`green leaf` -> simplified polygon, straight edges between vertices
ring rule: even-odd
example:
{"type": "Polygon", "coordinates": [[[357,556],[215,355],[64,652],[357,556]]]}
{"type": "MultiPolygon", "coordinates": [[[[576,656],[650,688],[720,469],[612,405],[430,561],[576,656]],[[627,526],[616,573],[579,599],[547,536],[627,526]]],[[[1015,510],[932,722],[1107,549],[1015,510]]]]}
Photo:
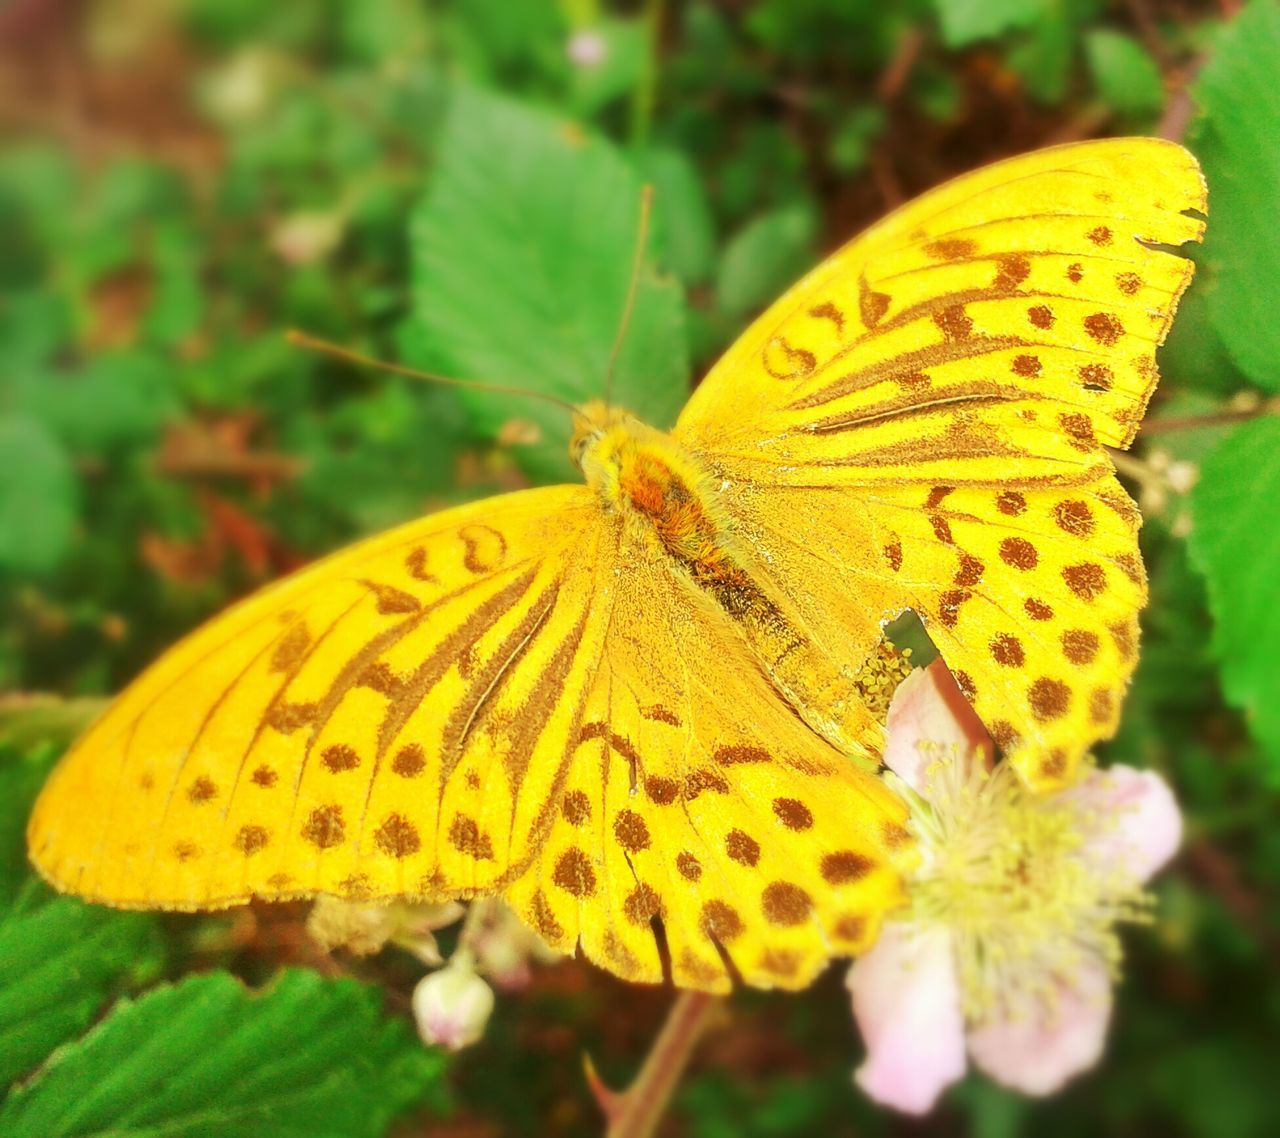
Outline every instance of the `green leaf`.
{"type": "Polygon", "coordinates": [[[306,466],[296,485],[310,503],[345,520],[359,532],[374,532],[423,513],[430,497],[446,497],[457,489],[457,435],[462,433],[463,413],[452,391],[414,383],[407,379],[390,378],[380,381],[380,389],[360,399],[350,399],[337,406],[293,418],[284,437],[287,452],[306,456],[306,466]],[[429,448],[421,445],[424,438],[432,440],[429,448]]]}
{"type": "Polygon", "coordinates": [[[1191,553],[1207,581],[1210,606],[1216,623],[1212,647],[1222,666],[1222,686],[1229,701],[1244,710],[1250,730],[1276,762],[1271,780],[1280,786],[1280,668],[1276,668],[1276,652],[1280,639],[1280,607],[1276,603],[1276,567],[1280,562],[1280,529],[1275,524],[1275,502],[1280,499],[1280,420],[1262,419],[1235,429],[1204,463],[1192,500],[1194,524],[1189,541],[1191,553]]]}
{"type": "MultiPolygon", "coordinates": [[[[419,336],[415,362],[448,375],[520,387],[576,402],[603,396],[609,357],[628,294],[638,225],[642,182],[614,147],[575,124],[479,92],[459,91],[444,128],[433,183],[413,222],[414,282],[413,325],[419,336]]],[[[659,278],[648,261],[641,271],[634,312],[617,364],[612,398],[661,428],[669,425],[687,393],[689,370],[682,289],[676,280],[659,278]]],[[[564,479],[572,470],[565,448],[571,423],[565,411],[537,400],[465,390],[460,392],[479,430],[491,436],[513,418],[536,424],[542,440],[517,452],[524,468],[539,479],[564,479]]]]}
{"type": "Polygon", "coordinates": [[[155,919],[147,915],[121,913],[65,897],[56,897],[32,876],[26,854],[25,829],[32,802],[44,780],[53,754],[47,747],[42,758],[23,759],[7,747],[0,751],[0,1088],[34,1069],[52,1049],[81,1033],[108,999],[140,980],[155,975],[165,956],[155,919]]]}
{"type": "Polygon", "coordinates": [[[725,249],[717,276],[716,297],[721,312],[734,317],[745,317],[771,301],[813,264],[816,221],[813,210],[807,205],[796,205],[772,211],[757,217],[731,238],[725,249]]]}
{"type": "Polygon", "coordinates": [[[1214,311],[1209,299],[1217,289],[1218,265],[1209,259],[1203,246],[1189,246],[1181,252],[1196,263],[1195,281],[1180,303],[1177,315],[1159,357],[1161,371],[1169,388],[1228,395],[1250,385],[1224,344],[1214,320],[1214,311]]]}
{"type": "Polygon", "coordinates": [[[52,765],[52,755],[47,755],[40,761],[23,757],[6,739],[0,746],[0,914],[11,906],[31,874],[26,852],[25,833],[27,818],[32,804],[52,765]]]}
{"type": "Polygon", "coordinates": [[[1052,7],[1052,0],[934,0],[940,23],[944,41],[949,48],[960,48],[984,39],[994,38],[1012,29],[1030,27],[1046,16],[1046,10],[1052,7]]]}
{"type": "Polygon", "coordinates": [[[74,455],[104,455],[130,446],[154,442],[164,422],[180,418],[180,405],[175,397],[172,362],[154,352],[135,349],[92,356],[76,371],[50,370],[29,372],[13,383],[13,404],[25,415],[42,422],[74,455]]]}
{"type": "Polygon", "coordinates": [[[885,129],[886,117],[883,108],[871,105],[855,109],[845,115],[838,124],[833,134],[830,146],[830,155],[833,166],[843,174],[849,175],[864,169],[870,160],[872,145],[885,129]]]}
{"type": "Polygon", "coordinates": [[[709,277],[714,262],[715,232],[709,204],[696,168],[687,155],[675,149],[655,148],[645,152],[640,159],[641,171],[654,190],[654,219],[656,235],[661,237],[665,263],[687,284],[701,283],[709,277]]]}
{"type": "Polygon", "coordinates": [[[0,476],[0,570],[11,570],[23,574],[43,574],[56,568],[65,556],[72,542],[78,511],[78,482],[69,456],[40,422],[24,417],[0,418],[0,453],[5,459],[0,476]]]}
{"type": "Polygon", "coordinates": [[[198,270],[200,260],[199,239],[183,225],[167,223],[157,225],[151,239],[155,297],[146,313],[145,324],[147,332],[159,342],[176,348],[197,329],[202,314],[203,292],[198,270]]]}
{"type": "Polygon", "coordinates": [[[599,26],[577,30],[570,39],[568,53],[572,64],[570,90],[571,105],[577,113],[586,116],[593,114],[620,97],[634,90],[639,83],[645,68],[648,51],[648,33],[644,21],[639,19],[603,21],[599,26]]]}
{"type": "Polygon", "coordinates": [[[10,1096],[0,1109],[0,1131],[12,1138],[123,1138],[258,1138],[353,1138],[382,1135],[391,1119],[428,1098],[439,1104],[443,1057],[422,1047],[404,1022],[383,1017],[378,990],[349,980],[327,981],[308,971],[287,971],[263,992],[251,992],[230,974],[213,973],[154,990],[135,1002],[123,1001],[83,1041],[56,1054],[31,1082],[10,1096]]]}
{"type": "MultiPolygon", "coordinates": [[[[148,915],[117,912],[67,897],[51,897],[43,886],[32,879],[0,922],[0,1085],[5,1085],[32,1070],[55,1047],[79,1035],[111,995],[157,973],[165,956],[155,919],[148,915]]],[[[10,1132],[0,1123],[1,1132],[10,1132]]]]}
{"type": "Polygon", "coordinates": [[[1275,123],[1280,120],[1280,86],[1276,82],[1275,62],[1280,56],[1280,8],[1267,0],[1259,0],[1246,9],[1219,37],[1217,49],[1194,86],[1194,95],[1204,112],[1193,146],[1203,165],[1209,185],[1211,218],[1204,255],[1215,268],[1215,288],[1208,298],[1213,321],[1228,350],[1243,371],[1260,386],[1280,392],[1280,328],[1274,316],[1280,305],[1280,228],[1276,223],[1276,189],[1280,184],[1280,148],[1275,145],[1275,123]]]}
{"type": "Polygon", "coordinates": [[[1087,34],[1085,41],[1086,54],[1099,96],[1106,105],[1121,115],[1138,116],[1158,114],[1164,103],[1164,91],[1162,79],[1158,66],[1143,46],[1130,36],[1107,29],[1094,29],[1087,34]]]}
{"type": "Polygon", "coordinates": [[[1079,31],[1068,12],[1060,8],[1050,8],[1043,17],[1035,22],[1023,39],[1012,47],[1007,56],[1008,67],[1019,76],[1031,98],[1045,105],[1060,103],[1066,95],[1079,31]]]}

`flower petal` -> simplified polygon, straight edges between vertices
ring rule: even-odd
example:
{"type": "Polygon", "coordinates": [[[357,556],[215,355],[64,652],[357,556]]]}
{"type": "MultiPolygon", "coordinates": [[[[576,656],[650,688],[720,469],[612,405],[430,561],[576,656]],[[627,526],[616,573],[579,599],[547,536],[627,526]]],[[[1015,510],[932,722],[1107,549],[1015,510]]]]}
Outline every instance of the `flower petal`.
{"type": "Polygon", "coordinates": [[[873,1100],[910,1114],[927,1114],[944,1088],[963,1075],[965,1068],[963,1020],[950,934],[945,928],[888,922],[875,946],[852,965],[846,981],[851,992],[854,1016],[867,1047],[867,1058],[855,1074],[855,1081],[873,1100]]]}
{"type": "Polygon", "coordinates": [[[926,668],[913,670],[896,689],[887,714],[887,740],[883,758],[884,764],[918,793],[927,798],[925,774],[942,749],[951,748],[967,761],[978,750],[989,766],[992,753],[991,739],[943,661],[939,658],[926,668]]]}
{"type": "Polygon", "coordinates": [[[1121,765],[1089,773],[1068,794],[1085,815],[1081,826],[1090,832],[1086,856],[1104,867],[1124,867],[1137,883],[1146,881],[1173,857],[1180,845],[1182,834],[1182,817],[1171,788],[1158,774],[1121,765]]]}
{"type": "Polygon", "coordinates": [[[1047,1095],[1059,1089],[1066,1081],[1096,1064],[1103,1051],[1111,1008],[1111,980],[1103,962],[1097,961],[1081,968],[1070,987],[1061,988],[1057,1002],[1048,1015],[1032,1013],[1005,1019],[993,1019],[970,1031],[969,1050],[975,1064],[995,1081],[1028,1095],[1047,1095]]]}

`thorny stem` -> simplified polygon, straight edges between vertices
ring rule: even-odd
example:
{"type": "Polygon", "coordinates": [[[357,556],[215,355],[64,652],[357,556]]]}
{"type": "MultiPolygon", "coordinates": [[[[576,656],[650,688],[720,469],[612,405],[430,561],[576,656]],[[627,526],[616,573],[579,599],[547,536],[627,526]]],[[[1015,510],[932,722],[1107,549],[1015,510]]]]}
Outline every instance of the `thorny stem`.
{"type": "Polygon", "coordinates": [[[714,1012],[724,1006],[723,998],[701,992],[683,991],[676,1000],[637,1077],[626,1091],[615,1094],[604,1087],[588,1064],[588,1075],[593,1091],[607,1119],[606,1138],[650,1138],[664,1115],[672,1095],[700,1039],[712,1022],[714,1012]]]}

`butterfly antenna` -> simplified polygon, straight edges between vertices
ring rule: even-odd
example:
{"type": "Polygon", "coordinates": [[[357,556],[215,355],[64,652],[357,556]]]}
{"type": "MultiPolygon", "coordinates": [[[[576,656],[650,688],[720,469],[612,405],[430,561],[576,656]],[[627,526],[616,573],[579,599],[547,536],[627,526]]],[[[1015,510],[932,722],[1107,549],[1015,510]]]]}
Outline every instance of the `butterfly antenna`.
{"type": "Polygon", "coordinates": [[[574,413],[576,409],[573,404],[554,395],[517,387],[453,378],[376,359],[298,330],[290,328],[285,335],[286,341],[291,345],[331,356],[355,365],[427,381],[453,387],[532,398],[550,403],[574,413]]]}
{"type": "Polygon", "coordinates": [[[612,401],[612,389],[617,361],[628,331],[634,309],[644,257],[646,251],[653,195],[653,187],[647,184],[642,187],[637,238],[634,252],[628,291],[623,311],[611,350],[605,380],[604,402],[609,405],[612,401]]]}

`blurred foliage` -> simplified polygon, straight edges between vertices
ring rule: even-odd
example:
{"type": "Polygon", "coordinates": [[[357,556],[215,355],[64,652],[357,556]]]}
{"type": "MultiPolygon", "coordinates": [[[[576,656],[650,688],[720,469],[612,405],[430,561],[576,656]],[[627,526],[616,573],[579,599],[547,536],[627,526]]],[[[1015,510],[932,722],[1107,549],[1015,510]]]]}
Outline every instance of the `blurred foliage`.
{"type": "MultiPolygon", "coordinates": [[[[1157,767],[1176,785],[1188,816],[1187,850],[1164,884],[1152,934],[1135,937],[1108,1061],[1056,1100],[1032,1104],[970,1079],[916,1132],[1001,1138],[1086,1132],[1252,1138],[1280,1130],[1271,1076],[1280,1030],[1280,819],[1274,510],[1280,437],[1273,419],[1235,423],[1275,409],[1280,238],[1275,224],[1280,10],[1268,0],[1236,5],[1045,0],[699,0],[606,4],[598,0],[283,0],[10,0],[0,13],[0,690],[66,698],[0,697],[0,1073],[20,1080],[0,1106],[6,1135],[292,1133],[379,1134],[403,1110],[420,1132],[443,1106],[440,1060],[412,1040],[401,1009],[415,973],[400,959],[345,963],[359,983],[276,968],[309,964],[297,905],[196,919],[116,914],[55,897],[26,873],[21,833],[31,796],[74,725],[166,645],[230,599],[340,543],[444,504],[567,474],[565,415],[550,404],[378,375],[289,347],[281,333],[294,326],[379,357],[573,400],[600,397],[635,252],[642,184],[655,196],[634,318],[614,371],[614,395],[656,422],[670,422],[695,378],[759,308],[823,253],[907,198],[957,172],[1040,145],[1110,133],[1183,132],[1206,166],[1213,214],[1199,274],[1161,359],[1164,379],[1132,468],[1152,586],[1142,661],[1110,757],[1157,767]],[[184,1071],[144,1100],[120,1089],[155,1056],[147,1078],[184,1071]],[[1161,475],[1176,463],[1201,474],[1193,495],[1161,475]]],[[[530,991],[503,999],[487,1040],[451,1067],[453,1113],[439,1133],[591,1134],[599,1128],[579,1067],[585,1050],[614,1084],[628,1078],[657,1026],[664,1000],[569,963],[541,972],[530,991]]],[[[909,1129],[868,1106],[848,1082],[859,1050],[835,971],[802,998],[743,993],[682,1088],[664,1134],[873,1135],[909,1129]]]]}

